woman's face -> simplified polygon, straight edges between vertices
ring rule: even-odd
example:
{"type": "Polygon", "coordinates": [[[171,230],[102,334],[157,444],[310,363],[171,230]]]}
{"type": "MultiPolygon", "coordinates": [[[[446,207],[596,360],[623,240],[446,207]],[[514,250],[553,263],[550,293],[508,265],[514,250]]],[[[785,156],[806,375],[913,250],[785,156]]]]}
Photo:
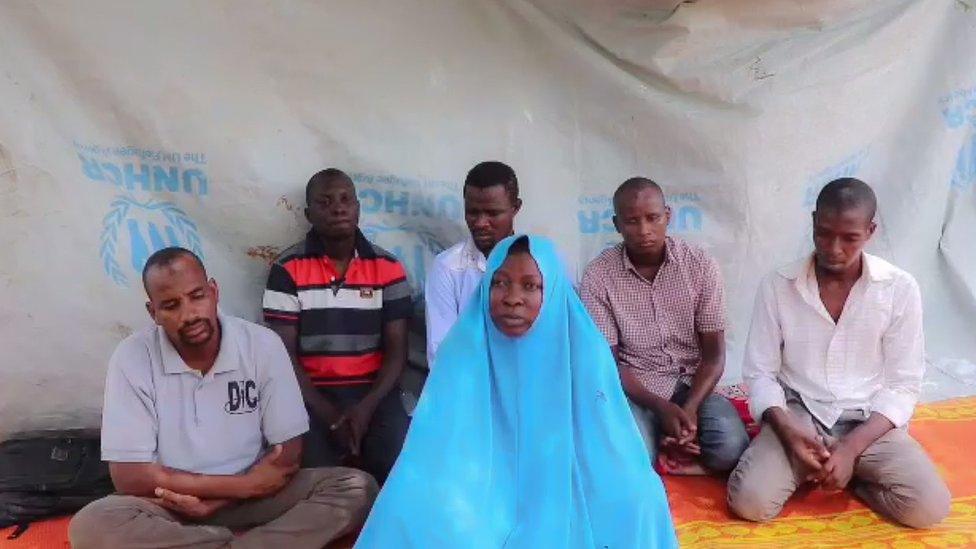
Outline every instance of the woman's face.
{"type": "Polygon", "coordinates": [[[516,253],[508,256],[498,270],[493,274],[490,287],[490,315],[496,327],[504,334],[510,337],[519,337],[529,330],[539,314],[543,299],[543,282],[542,275],[533,257],[528,253],[516,253]]]}

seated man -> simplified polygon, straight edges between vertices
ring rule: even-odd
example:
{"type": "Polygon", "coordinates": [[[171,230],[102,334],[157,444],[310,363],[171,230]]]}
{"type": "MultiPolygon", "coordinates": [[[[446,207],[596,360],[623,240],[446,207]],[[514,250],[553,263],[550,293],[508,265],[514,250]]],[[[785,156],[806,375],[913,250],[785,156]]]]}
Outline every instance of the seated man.
{"type": "Polygon", "coordinates": [[[425,304],[427,335],[427,358],[429,367],[433,366],[437,348],[477,289],[485,272],[487,256],[497,243],[513,233],[513,221],[521,206],[518,183],[515,172],[508,166],[498,161],[487,161],[478,164],[467,173],[463,188],[466,223],[470,232],[469,237],[438,254],[430,268],[425,287],[425,304]]]}
{"type": "Polygon", "coordinates": [[[717,263],[700,248],[666,234],[671,214],[659,185],[643,177],[626,180],[613,194],[614,224],[624,242],[605,251],[587,266],[581,284],[581,297],[615,353],[622,383],[653,462],[660,446],[665,452],[665,464],[687,463],[699,455],[701,464],[713,472],[730,472],[749,443],[744,425],[730,401],[712,392],[724,369],[724,289],[717,263]]]}
{"type": "Polygon", "coordinates": [[[146,307],[157,325],[138,331],[119,344],[110,361],[106,383],[102,431],[102,458],[110,463],[110,472],[118,493],[89,504],[73,517],[68,533],[74,549],[140,547],[221,547],[225,546],[319,548],[331,540],[357,528],[364,520],[378,488],[371,477],[354,469],[299,469],[302,436],[309,424],[287,354],[278,337],[266,328],[217,312],[218,288],[194,253],[181,248],[166,248],[151,255],[142,273],[148,300],[146,307]],[[250,529],[236,539],[231,531],[250,529]]]}
{"type": "Polygon", "coordinates": [[[389,253],[368,241],[358,228],[360,208],[354,184],[346,174],[335,168],[316,173],[307,183],[305,216],[313,227],[302,241],[285,251],[272,264],[264,297],[264,315],[271,328],[280,335],[293,361],[304,401],[310,413],[311,428],[305,439],[305,466],[318,466],[342,463],[366,469],[382,484],[399,454],[410,421],[401,400],[398,384],[407,357],[407,322],[412,311],[411,293],[403,266],[389,253]]]}
{"type": "Polygon", "coordinates": [[[872,510],[910,527],[925,528],[940,522],[949,512],[950,494],[927,455],[906,430],[918,397],[924,370],[921,295],[912,275],[862,250],[875,231],[876,198],[870,187],[858,179],[846,178],[830,182],[819,194],[813,214],[814,254],[770,274],[760,284],[742,371],[749,388],[751,413],[762,420],[762,430],[743,456],[728,482],[728,502],[734,513],[747,520],[764,521],[776,517],[797,487],[808,482],[828,491],[850,487],[872,510]]]}

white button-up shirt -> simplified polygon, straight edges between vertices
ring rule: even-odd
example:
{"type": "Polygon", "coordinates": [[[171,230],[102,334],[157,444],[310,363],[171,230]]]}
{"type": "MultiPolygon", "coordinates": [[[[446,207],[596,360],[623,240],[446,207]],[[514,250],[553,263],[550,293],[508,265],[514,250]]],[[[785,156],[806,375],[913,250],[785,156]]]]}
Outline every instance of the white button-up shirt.
{"type": "Polygon", "coordinates": [[[852,289],[836,324],[821,301],[812,256],[782,268],[767,276],[760,285],[744,357],[743,375],[749,389],[751,414],[759,420],[765,410],[773,406],[786,407],[783,385],[796,391],[809,411],[829,429],[845,410],[860,410],[867,414],[875,412],[885,415],[897,428],[905,425],[913,415],[924,371],[924,350],[921,295],[915,279],[908,273],[875,256],[863,254],[863,273],[852,289]]]}
{"type": "Polygon", "coordinates": [[[486,257],[477,248],[473,240],[468,238],[437,255],[428,273],[425,288],[425,301],[428,365],[432,368],[437,349],[460,314],[472,299],[486,271],[487,265],[486,257]]]}

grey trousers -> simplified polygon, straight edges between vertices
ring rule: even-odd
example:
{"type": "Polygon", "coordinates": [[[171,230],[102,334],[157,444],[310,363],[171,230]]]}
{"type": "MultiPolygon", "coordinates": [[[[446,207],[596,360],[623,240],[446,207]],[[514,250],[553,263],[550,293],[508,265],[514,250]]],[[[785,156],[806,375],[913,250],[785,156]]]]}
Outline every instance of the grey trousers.
{"type": "Polygon", "coordinates": [[[93,502],[78,512],[69,524],[69,538],[74,549],[103,548],[147,549],[152,548],[322,548],[330,541],[352,531],[364,521],[378,490],[375,481],[367,473],[347,468],[300,469],[288,485],[272,497],[246,501],[221,510],[203,522],[190,522],[142,497],[112,495],[93,502]],[[231,530],[250,529],[236,538],[231,530]]]}
{"type": "MultiPolygon", "coordinates": [[[[915,528],[927,528],[943,520],[949,513],[951,494],[922,447],[903,429],[897,428],[889,431],[865,450],[856,462],[849,488],[874,511],[896,522],[915,528]]],[[[804,481],[802,471],[787,453],[778,436],[769,424],[764,423],[760,433],[745,452],[728,481],[728,503],[732,512],[744,519],[755,521],[768,521],[779,515],[786,501],[804,481]]],[[[853,419],[847,413],[832,428],[827,429],[814,418],[798,398],[788,393],[787,405],[791,413],[803,424],[810,434],[819,434],[829,441],[844,436],[866,419],[853,419]]]]}

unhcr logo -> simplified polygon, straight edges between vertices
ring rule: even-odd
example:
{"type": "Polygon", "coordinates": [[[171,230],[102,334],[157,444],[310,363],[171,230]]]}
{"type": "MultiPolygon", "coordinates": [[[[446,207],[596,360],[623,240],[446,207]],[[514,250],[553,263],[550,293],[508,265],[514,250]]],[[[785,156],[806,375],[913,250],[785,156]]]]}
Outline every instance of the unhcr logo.
{"type": "Polygon", "coordinates": [[[968,190],[976,184],[976,87],[961,89],[940,98],[938,102],[944,123],[949,130],[964,129],[968,130],[967,136],[963,138],[962,144],[958,153],[950,181],[950,188],[961,191],[968,190]]]}
{"type": "Polygon", "coordinates": [[[128,262],[134,272],[140,273],[151,254],[166,247],[177,246],[187,248],[203,258],[201,242],[195,224],[184,211],[171,202],[157,202],[151,199],[141,203],[131,196],[119,195],[111,202],[109,211],[103,218],[99,255],[106,274],[119,286],[128,286],[128,279],[119,262],[119,256],[121,252],[128,256],[128,262]]]}
{"type": "Polygon", "coordinates": [[[98,256],[104,272],[117,286],[128,287],[131,274],[139,275],[149,256],[164,247],[177,246],[187,248],[203,258],[202,245],[197,226],[188,214],[173,201],[149,197],[142,201],[134,192],[181,194],[201,196],[208,194],[207,177],[205,171],[206,157],[198,152],[183,154],[126,147],[104,147],[75,143],[83,174],[91,181],[109,185],[121,191],[110,202],[108,212],[102,217],[98,256]]]}

